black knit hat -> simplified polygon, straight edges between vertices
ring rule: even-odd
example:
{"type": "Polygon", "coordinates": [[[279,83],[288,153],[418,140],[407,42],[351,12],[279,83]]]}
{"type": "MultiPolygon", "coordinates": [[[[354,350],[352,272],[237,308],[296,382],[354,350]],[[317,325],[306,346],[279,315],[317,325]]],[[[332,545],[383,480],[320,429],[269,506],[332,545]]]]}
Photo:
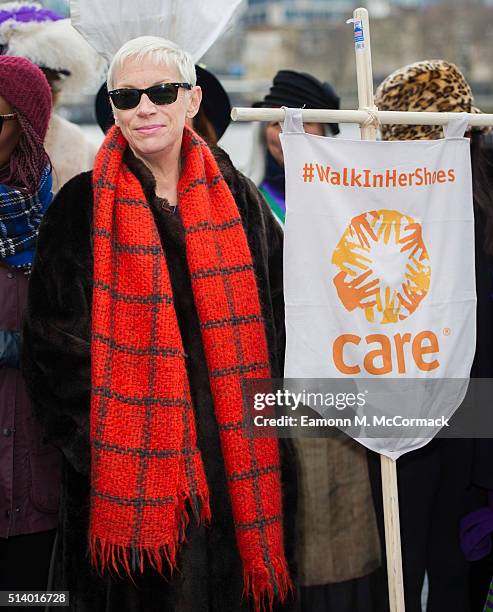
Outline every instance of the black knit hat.
{"type": "MultiPolygon", "coordinates": [[[[207,118],[212,124],[219,140],[224,133],[230,122],[231,107],[228,95],[219,81],[211,72],[200,66],[196,65],[197,83],[202,89],[203,96],[201,105],[207,118]]],[[[98,124],[105,133],[113,124],[114,120],[107,90],[106,83],[104,83],[99,90],[95,102],[95,113],[98,124]]]]}
{"type": "MultiPolygon", "coordinates": [[[[294,108],[321,109],[339,109],[340,100],[331,85],[326,82],[323,83],[313,76],[307,73],[300,73],[290,70],[281,70],[276,74],[269,92],[264,99],[253,104],[254,107],[266,107],[277,108],[283,106],[294,108]]],[[[331,123],[327,124],[334,136],[340,132],[338,123],[331,123]]]]}

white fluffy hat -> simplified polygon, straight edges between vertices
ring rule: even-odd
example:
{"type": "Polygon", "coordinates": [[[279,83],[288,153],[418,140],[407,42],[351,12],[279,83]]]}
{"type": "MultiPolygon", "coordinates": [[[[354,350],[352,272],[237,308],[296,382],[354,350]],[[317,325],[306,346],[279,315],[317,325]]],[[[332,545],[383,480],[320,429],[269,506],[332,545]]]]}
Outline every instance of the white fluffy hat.
{"type": "Polygon", "coordinates": [[[0,3],[0,12],[11,11],[13,15],[0,23],[0,45],[4,46],[4,54],[21,56],[29,59],[38,66],[60,72],[63,78],[60,82],[59,89],[70,93],[87,92],[95,92],[99,87],[103,79],[106,64],[104,60],[71,25],[70,19],[48,20],[41,21],[34,18],[30,21],[18,20],[15,14],[28,8],[33,9],[33,18],[39,8],[41,18],[43,9],[40,4],[35,2],[23,3],[17,2],[0,3]]]}

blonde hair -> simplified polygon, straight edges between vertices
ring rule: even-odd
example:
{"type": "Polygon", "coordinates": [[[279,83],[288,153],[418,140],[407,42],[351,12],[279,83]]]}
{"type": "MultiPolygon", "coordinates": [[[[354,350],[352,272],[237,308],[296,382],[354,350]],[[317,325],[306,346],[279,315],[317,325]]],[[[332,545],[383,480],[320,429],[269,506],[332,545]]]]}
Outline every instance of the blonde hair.
{"type": "Polygon", "coordinates": [[[196,85],[196,72],[194,63],[189,53],[183,50],[173,42],[163,38],[154,36],[142,36],[131,40],[126,43],[117,51],[110,64],[107,77],[107,84],[108,90],[114,89],[115,76],[118,71],[128,59],[134,59],[140,61],[148,57],[157,65],[163,64],[169,67],[176,67],[182,79],[194,86],[196,85]]]}

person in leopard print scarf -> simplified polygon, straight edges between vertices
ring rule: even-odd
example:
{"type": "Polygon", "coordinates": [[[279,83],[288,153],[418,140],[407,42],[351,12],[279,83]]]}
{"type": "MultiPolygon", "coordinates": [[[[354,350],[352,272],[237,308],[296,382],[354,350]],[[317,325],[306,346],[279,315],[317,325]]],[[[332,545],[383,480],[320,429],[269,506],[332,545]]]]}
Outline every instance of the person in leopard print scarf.
{"type": "MultiPolygon", "coordinates": [[[[476,511],[485,500],[487,490],[493,490],[493,473],[489,468],[493,451],[492,440],[436,439],[425,447],[408,454],[398,462],[399,495],[406,612],[421,612],[421,595],[425,572],[429,582],[427,612],[473,612],[482,608],[488,589],[488,583],[477,563],[469,563],[473,557],[468,550],[466,539],[460,539],[461,522],[469,512],[476,511]]],[[[449,62],[438,59],[417,62],[396,70],[385,79],[376,90],[375,103],[380,111],[463,112],[473,113],[480,112],[475,106],[471,88],[457,66],[449,62]]],[[[493,252],[493,215],[492,186],[482,157],[484,153],[483,130],[471,129],[465,134],[470,136],[474,203],[476,264],[475,269],[477,301],[477,329],[476,352],[470,377],[493,378],[493,280],[492,258],[493,252]]],[[[430,140],[443,138],[442,126],[424,125],[382,125],[381,130],[382,140],[430,140]]],[[[379,468],[377,459],[373,456],[369,460],[372,483],[378,486],[379,468]]],[[[377,509],[381,530],[384,524],[381,509],[377,509]]]]}

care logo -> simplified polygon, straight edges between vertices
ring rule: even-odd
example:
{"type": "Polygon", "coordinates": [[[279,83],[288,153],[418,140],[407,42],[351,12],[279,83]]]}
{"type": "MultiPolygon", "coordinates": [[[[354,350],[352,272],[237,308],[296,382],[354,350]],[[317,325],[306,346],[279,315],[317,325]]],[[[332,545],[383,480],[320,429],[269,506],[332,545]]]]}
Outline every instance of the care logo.
{"type": "Polygon", "coordinates": [[[332,255],[332,263],[340,270],[333,279],[339,298],[345,309],[351,311],[358,309],[363,311],[368,321],[384,324],[393,323],[406,319],[417,309],[429,290],[431,275],[431,268],[427,250],[423,241],[421,224],[409,216],[394,210],[381,209],[366,212],[353,218],[340,239],[332,255]]]}

